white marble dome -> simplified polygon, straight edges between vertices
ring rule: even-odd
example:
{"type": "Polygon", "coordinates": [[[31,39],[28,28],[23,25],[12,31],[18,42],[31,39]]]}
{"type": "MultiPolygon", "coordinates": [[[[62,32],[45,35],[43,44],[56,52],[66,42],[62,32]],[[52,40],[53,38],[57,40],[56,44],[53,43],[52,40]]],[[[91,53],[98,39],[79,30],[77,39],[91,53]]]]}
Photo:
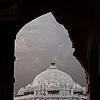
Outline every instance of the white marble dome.
{"type": "Polygon", "coordinates": [[[29,85],[25,86],[25,90],[26,92],[30,92],[33,91],[33,86],[31,84],[27,84],[29,85]]]}
{"type": "Polygon", "coordinates": [[[19,88],[17,95],[24,95],[25,91],[26,92],[24,87],[23,86],[20,90],[19,88]]]}
{"type": "Polygon", "coordinates": [[[71,76],[64,72],[59,70],[56,66],[55,67],[53,63],[48,69],[42,72],[36,76],[33,82],[33,86],[35,90],[36,88],[36,87],[40,86],[44,87],[42,86],[46,86],[48,90],[52,89],[50,90],[56,90],[60,88],[58,87],[62,87],[62,89],[64,85],[65,86],[70,87],[70,90],[73,86],[73,78],[72,80],[71,76]]]}
{"type": "Polygon", "coordinates": [[[79,84],[74,82],[73,88],[73,92],[83,92],[82,88],[79,84]]]}

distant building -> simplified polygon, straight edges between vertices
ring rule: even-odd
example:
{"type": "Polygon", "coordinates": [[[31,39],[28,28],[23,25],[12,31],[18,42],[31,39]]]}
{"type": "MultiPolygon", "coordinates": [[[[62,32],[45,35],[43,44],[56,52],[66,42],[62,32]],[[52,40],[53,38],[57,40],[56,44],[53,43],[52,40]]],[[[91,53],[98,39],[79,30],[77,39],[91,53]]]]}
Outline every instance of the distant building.
{"type": "Polygon", "coordinates": [[[87,98],[85,90],[85,87],[81,87],[78,83],[73,82],[73,79],[68,74],[64,72],[59,70],[54,64],[53,62],[52,65],[46,70],[42,72],[38,75],[37,75],[32,83],[27,85],[24,89],[23,86],[18,92],[18,97],[15,97],[14,100],[28,100],[26,99],[33,100],[52,100],[50,99],[57,100],[86,100],[87,98]]]}

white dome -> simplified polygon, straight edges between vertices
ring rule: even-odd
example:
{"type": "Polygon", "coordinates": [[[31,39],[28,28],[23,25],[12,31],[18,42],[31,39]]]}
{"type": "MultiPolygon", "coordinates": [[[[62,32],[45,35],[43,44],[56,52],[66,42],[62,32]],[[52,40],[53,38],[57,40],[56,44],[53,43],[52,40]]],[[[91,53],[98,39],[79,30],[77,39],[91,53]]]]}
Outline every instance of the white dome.
{"type": "Polygon", "coordinates": [[[19,88],[17,95],[24,95],[25,91],[24,87],[23,86],[20,90],[19,88]]]}
{"type": "Polygon", "coordinates": [[[83,92],[82,88],[78,83],[74,83],[73,90],[73,92],[83,92]]]}
{"type": "Polygon", "coordinates": [[[29,92],[33,91],[33,86],[30,84],[28,84],[25,88],[26,93],[27,92],[29,92]]]}
{"type": "Polygon", "coordinates": [[[71,89],[73,86],[73,81],[71,77],[69,75],[62,71],[58,70],[56,66],[53,65],[51,66],[46,70],[42,72],[38,75],[36,76],[33,82],[33,86],[35,90],[35,87],[42,86],[47,86],[48,88],[49,89],[55,90],[53,89],[58,89],[58,87],[63,86],[61,87],[65,86],[69,86],[71,89]]]}

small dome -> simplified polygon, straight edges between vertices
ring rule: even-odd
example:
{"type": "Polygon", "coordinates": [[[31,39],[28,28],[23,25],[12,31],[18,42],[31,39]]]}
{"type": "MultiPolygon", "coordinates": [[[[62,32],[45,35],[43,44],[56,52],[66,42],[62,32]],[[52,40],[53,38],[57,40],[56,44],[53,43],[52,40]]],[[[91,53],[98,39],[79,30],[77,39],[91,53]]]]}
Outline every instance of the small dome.
{"type": "Polygon", "coordinates": [[[33,86],[30,84],[28,84],[25,88],[26,93],[27,92],[29,92],[33,91],[33,86]]]}
{"type": "Polygon", "coordinates": [[[23,86],[20,90],[19,88],[17,95],[24,95],[25,91],[26,92],[23,86]]]}
{"type": "Polygon", "coordinates": [[[52,64],[48,69],[42,72],[36,76],[33,82],[33,86],[35,90],[37,86],[37,88],[40,86],[47,86],[49,90],[50,88],[51,86],[52,88],[51,89],[57,89],[57,87],[63,86],[67,86],[71,88],[73,87],[73,81],[71,77],[66,73],[62,71],[60,71],[57,67],[52,64]]]}
{"type": "Polygon", "coordinates": [[[79,84],[74,82],[73,91],[74,92],[83,92],[82,88],[79,84]]]}

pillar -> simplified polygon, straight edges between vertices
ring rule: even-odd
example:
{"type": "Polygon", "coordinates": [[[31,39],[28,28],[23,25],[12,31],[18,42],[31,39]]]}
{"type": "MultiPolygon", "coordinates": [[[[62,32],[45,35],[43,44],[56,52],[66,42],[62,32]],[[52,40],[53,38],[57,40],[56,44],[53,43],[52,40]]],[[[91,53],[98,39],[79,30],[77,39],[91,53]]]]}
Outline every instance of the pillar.
{"type": "Polygon", "coordinates": [[[0,80],[1,78],[0,83],[0,99],[3,100],[13,100],[13,85],[15,80],[14,79],[14,59],[15,61],[14,52],[14,42],[15,38],[14,29],[14,23],[12,22],[0,22],[0,80]]]}
{"type": "Polygon", "coordinates": [[[100,100],[100,75],[98,73],[98,66],[99,62],[98,57],[98,47],[95,39],[93,39],[93,41],[90,53],[90,59],[89,72],[89,96],[88,100],[100,100]]]}

